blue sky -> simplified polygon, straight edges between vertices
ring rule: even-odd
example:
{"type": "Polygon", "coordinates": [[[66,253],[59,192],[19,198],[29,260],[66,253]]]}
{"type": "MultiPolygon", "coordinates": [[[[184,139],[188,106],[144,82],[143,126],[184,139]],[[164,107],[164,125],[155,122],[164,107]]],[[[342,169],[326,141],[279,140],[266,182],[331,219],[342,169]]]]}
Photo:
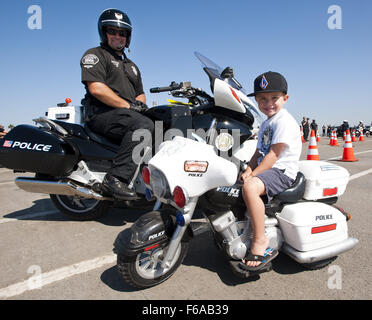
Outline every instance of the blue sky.
{"type": "Polygon", "coordinates": [[[168,85],[172,81],[191,81],[193,85],[210,92],[209,82],[193,52],[199,51],[222,67],[233,66],[237,78],[250,93],[254,78],[260,73],[271,70],[282,73],[288,80],[290,98],[286,106],[299,123],[304,115],[322,124],[339,124],[346,118],[352,126],[361,120],[368,124],[372,122],[372,103],[369,94],[372,88],[372,0],[300,0],[270,0],[262,1],[240,0],[232,1],[220,0],[156,1],[144,0],[132,1],[82,0],[66,1],[6,0],[0,3],[0,32],[2,43],[0,54],[1,68],[0,83],[2,100],[0,124],[7,126],[11,124],[32,123],[32,119],[44,115],[45,111],[68,97],[78,106],[86,91],[80,81],[80,59],[86,50],[99,44],[97,21],[99,14],[106,8],[118,8],[128,13],[134,28],[129,56],[140,68],[148,104],[155,100],[160,104],[166,103],[167,94],[155,95],[149,93],[149,88],[168,85]],[[328,13],[330,5],[338,5],[342,11],[342,29],[332,30],[328,28],[328,19],[333,15],[328,13]],[[42,29],[28,29],[28,20],[32,15],[27,12],[30,5],[38,5],[41,9],[42,29]]]}

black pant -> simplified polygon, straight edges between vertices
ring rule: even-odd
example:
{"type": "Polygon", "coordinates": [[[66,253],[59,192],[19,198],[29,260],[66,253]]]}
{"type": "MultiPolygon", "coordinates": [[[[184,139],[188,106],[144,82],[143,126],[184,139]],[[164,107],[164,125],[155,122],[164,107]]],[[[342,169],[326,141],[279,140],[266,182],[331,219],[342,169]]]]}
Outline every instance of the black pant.
{"type": "Polygon", "coordinates": [[[304,127],[303,128],[303,132],[304,138],[307,142],[308,139],[309,133],[309,128],[310,127],[306,126],[304,127]]]}
{"type": "Polygon", "coordinates": [[[142,141],[133,141],[132,137],[134,132],[139,129],[148,130],[153,136],[154,128],[154,124],[152,120],[137,112],[126,108],[115,108],[115,109],[107,112],[95,115],[88,121],[89,128],[95,132],[104,136],[120,145],[119,151],[113,161],[113,163],[109,173],[128,182],[132,179],[137,166],[133,160],[133,149],[142,141]]]}

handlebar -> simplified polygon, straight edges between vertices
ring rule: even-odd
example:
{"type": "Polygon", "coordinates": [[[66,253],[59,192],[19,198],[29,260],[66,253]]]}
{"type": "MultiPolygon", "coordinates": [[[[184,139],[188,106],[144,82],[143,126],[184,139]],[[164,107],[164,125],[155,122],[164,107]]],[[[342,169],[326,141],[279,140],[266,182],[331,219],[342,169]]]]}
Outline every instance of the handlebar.
{"type": "Polygon", "coordinates": [[[204,103],[198,98],[206,99],[210,104],[214,104],[214,99],[205,92],[203,90],[191,87],[191,82],[185,82],[177,83],[173,80],[168,87],[155,87],[150,89],[151,94],[152,93],[167,92],[171,92],[171,95],[178,98],[184,98],[188,99],[190,103],[194,106],[194,110],[201,110],[205,108],[204,103]],[[197,104],[200,107],[196,107],[197,104]]]}
{"type": "Polygon", "coordinates": [[[157,93],[171,91],[177,90],[182,88],[182,84],[178,84],[178,83],[173,82],[167,87],[155,87],[150,89],[150,92],[153,93],[157,93]]]}

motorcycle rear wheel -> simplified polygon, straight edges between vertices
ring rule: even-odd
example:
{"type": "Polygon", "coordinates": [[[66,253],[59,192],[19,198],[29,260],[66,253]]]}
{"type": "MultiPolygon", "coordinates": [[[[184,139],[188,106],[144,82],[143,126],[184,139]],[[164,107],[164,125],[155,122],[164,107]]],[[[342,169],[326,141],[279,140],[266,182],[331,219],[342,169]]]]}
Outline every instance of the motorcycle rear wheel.
{"type": "Polygon", "coordinates": [[[71,219],[75,221],[87,221],[94,220],[100,217],[106,213],[110,208],[114,202],[109,201],[105,201],[94,199],[90,199],[76,196],[56,195],[51,194],[50,197],[52,201],[59,211],[66,216],[71,219]]]}
{"type": "Polygon", "coordinates": [[[135,288],[142,289],[151,287],[160,284],[172,276],[183,261],[188,251],[189,243],[185,241],[182,241],[177,248],[175,256],[169,268],[162,270],[161,263],[169,246],[169,242],[165,247],[160,248],[156,248],[146,251],[144,251],[135,256],[125,256],[118,253],[117,262],[118,271],[126,283],[135,288]]]}

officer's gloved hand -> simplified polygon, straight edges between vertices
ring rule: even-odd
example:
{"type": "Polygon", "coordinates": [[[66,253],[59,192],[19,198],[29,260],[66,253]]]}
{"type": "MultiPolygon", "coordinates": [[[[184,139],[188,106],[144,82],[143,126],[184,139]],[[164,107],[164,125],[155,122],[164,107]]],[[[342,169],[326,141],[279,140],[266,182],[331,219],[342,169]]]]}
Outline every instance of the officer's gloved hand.
{"type": "Polygon", "coordinates": [[[128,109],[136,111],[140,113],[143,113],[149,109],[149,107],[144,103],[138,100],[136,100],[136,101],[130,104],[130,108],[128,109]]]}

